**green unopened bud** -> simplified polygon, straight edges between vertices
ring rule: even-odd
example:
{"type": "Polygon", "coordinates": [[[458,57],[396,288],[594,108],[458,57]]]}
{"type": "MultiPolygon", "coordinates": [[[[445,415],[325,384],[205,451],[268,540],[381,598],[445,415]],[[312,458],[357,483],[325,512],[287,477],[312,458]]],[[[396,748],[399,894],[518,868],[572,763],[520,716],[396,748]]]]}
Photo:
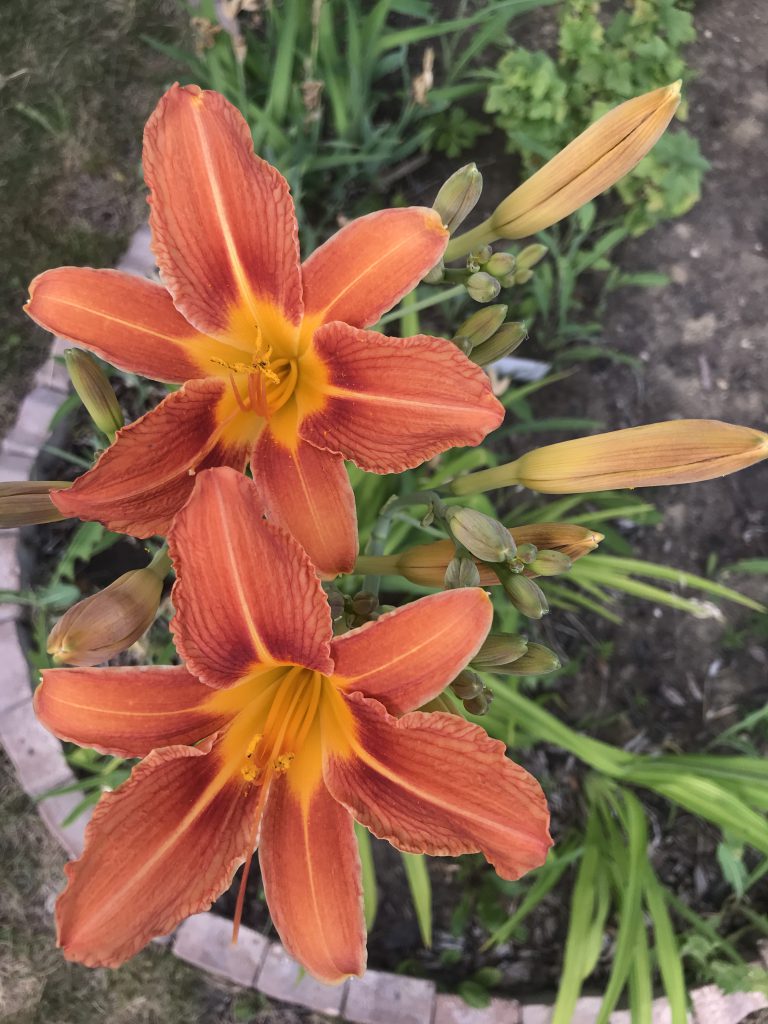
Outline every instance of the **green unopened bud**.
{"type": "Polygon", "coordinates": [[[336,588],[334,587],[328,591],[327,595],[332,622],[334,622],[341,619],[345,611],[345,596],[336,588]]]}
{"type": "Polygon", "coordinates": [[[472,341],[470,339],[460,335],[457,335],[451,340],[465,355],[469,356],[472,351],[473,347],[472,341]]]}
{"type": "Polygon", "coordinates": [[[66,366],[74,388],[95,424],[110,440],[114,439],[115,434],[124,424],[124,419],[112,386],[97,360],[88,353],[79,349],[67,349],[64,354],[66,366]]]}
{"type": "Polygon", "coordinates": [[[512,277],[512,281],[506,286],[510,286],[513,284],[517,286],[523,285],[532,279],[533,275],[533,271],[529,269],[527,270],[518,270],[512,277]]]}
{"type": "Polygon", "coordinates": [[[515,558],[524,565],[529,565],[538,556],[538,548],[532,543],[527,542],[518,545],[515,558]]]}
{"type": "Polygon", "coordinates": [[[477,696],[464,701],[464,706],[467,712],[476,716],[481,716],[487,714],[493,699],[493,693],[488,687],[484,687],[482,693],[477,696]]]}
{"type": "Polygon", "coordinates": [[[446,512],[446,520],[454,538],[478,559],[488,562],[503,562],[515,555],[516,544],[509,530],[496,520],[476,510],[467,508],[449,508],[446,512]]]}
{"type": "Polygon", "coordinates": [[[528,644],[528,649],[521,657],[505,664],[500,664],[489,667],[489,671],[511,675],[543,675],[555,671],[561,667],[561,663],[556,654],[543,645],[533,642],[528,644]]]}
{"type": "Polygon", "coordinates": [[[93,666],[108,660],[133,644],[151,625],[159,607],[164,581],[171,563],[163,550],[143,569],[129,571],[98,593],[81,601],[68,610],[55,624],[49,635],[47,649],[55,662],[81,666],[93,666]]]}
{"type": "Polygon", "coordinates": [[[541,589],[533,580],[518,573],[511,573],[503,578],[502,584],[507,594],[516,608],[524,615],[529,618],[538,619],[548,612],[549,608],[546,597],[541,589]]]}
{"type": "Polygon", "coordinates": [[[424,283],[429,284],[438,284],[443,280],[445,268],[442,261],[434,266],[423,278],[424,283]]]}
{"type": "Polygon", "coordinates": [[[541,261],[548,251],[548,246],[537,243],[525,247],[517,256],[517,271],[523,271],[530,270],[541,261]]]}
{"type": "Polygon", "coordinates": [[[499,304],[486,307],[474,313],[460,325],[456,333],[456,337],[467,338],[473,346],[477,346],[492,338],[501,327],[508,311],[508,306],[504,304],[499,304]]]}
{"type": "Polygon", "coordinates": [[[493,254],[493,248],[489,245],[482,245],[477,249],[472,251],[469,255],[468,259],[480,266],[484,266],[491,258],[493,254]]]}
{"type": "Polygon", "coordinates": [[[484,303],[489,302],[496,298],[500,292],[501,286],[498,280],[485,272],[473,273],[466,281],[466,287],[470,297],[475,301],[484,303]]]}
{"type": "Polygon", "coordinates": [[[375,594],[367,591],[360,591],[352,597],[351,604],[351,609],[356,616],[363,618],[368,618],[372,613],[376,611],[379,605],[378,598],[375,594]]]}
{"type": "Polygon", "coordinates": [[[443,587],[447,590],[479,586],[481,581],[478,567],[472,559],[464,557],[454,557],[449,563],[446,569],[443,587]]]}
{"type": "Polygon", "coordinates": [[[506,278],[509,275],[515,273],[517,266],[517,262],[515,256],[509,253],[500,252],[494,254],[485,267],[486,272],[500,279],[506,278]]]}
{"type": "Polygon", "coordinates": [[[452,690],[457,697],[463,701],[468,700],[480,695],[484,689],[484,685],[481,679],[476,673],[469,669],[465,669],[454,679],[450,685],[452,690]]]}
{"type": "Polygon", "coordinates": [[[60,512],[50,497],[50,491],[68,488],[72,486],[70,482],[62,481],[21,481],[0,483],[0,528],[7,529],[61,521],[69,517],[60,512]]]}
{"type": "Polygon", "coordinates": [[[502,326],[488,341],[473,349],[470,357],[472,361],[481,366],[485,366],[514,352],[528,336],[525,324],[520,322],[510,322],[502,326]]]}
{"type": "Polygon", "coordinates": [[[483,184],[482,177],[475,163],[469,163],[453,173],[441,187],[432,207],[437,211],[449,233],[453,233],[473,210],[480,198],[483,184]]]}
{"type": "Polygon", "coordinates": [[[456,715],[461,717],[461,713],[457,709],[455,704],[446,694],[442,693],[418,708],[419,711],[430,713],[440,713],[456,715]]]}
{"type": "Polygon", "coordinates": [[[526,652],[528,645],[526,638],[520,635],[500,634],[490,634],[476,655],[472,658],[471,665],[476,668],[492,670],[494,665],[503,664],[508,664],[522,657],[526,652]]]}
{"type": "Polygon", "coordinates": [[[569,571],[572,566],[572,561],[567,555],[560,551],[552,550],[539,550],[534,560],[529,563],[529,569],[538,575],[543,576],[555,576],[569,571]]]}

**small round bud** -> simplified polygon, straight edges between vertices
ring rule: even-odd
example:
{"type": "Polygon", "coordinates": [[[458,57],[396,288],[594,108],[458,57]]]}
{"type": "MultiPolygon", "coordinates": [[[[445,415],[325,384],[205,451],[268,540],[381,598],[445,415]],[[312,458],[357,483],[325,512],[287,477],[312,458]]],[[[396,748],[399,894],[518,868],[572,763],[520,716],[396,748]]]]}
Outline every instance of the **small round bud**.
{"type": "Polygon", "coordinates": [[[559,551],[553,550],[539,550],[534,560],[529,563],[529,569],[538,575],[543,576],[555,576],[569,571],[572,566],[572,560],[565,554],[559,551]]]}
{"type": "Polygon", "coordinates": [[[515,555],[516,547],[514,539],[508,529],[496,520],[474,509],[457,507],[446,510],[446,521],[455,539],[477,558],[486,562],[503,562],[515,555]]]}
{"type": "Polygon", "coordinates": [[[427,284],[438,284],[443,280],[445,267],[442,261],[437,264],[426,274],[422,280],[427,284]]]}
{"type": "Polygon", "coordinates": [[[345,609],[345,596],[335,587],[328,591],[327,596],[330,609],[331,619],[335,622],[343,617],[345,609]]]}
{"type": "Polygon", "coordinates": [[[444,589],[448,590],[479,586],[481,581],[478,567],[472,559],[464,557],[454,557],[449,563],[446,569],[444,581],[444,589]]]}
{"type": "Polygon", "coordinates": [[[483,184],[482,176],[475,163],[469,163],[453,173],[441,187],[432,207],[437,211],[449,233],[453,234],[475,207],[481,195],[483,184]]]}
{"type": "Polygon", "coordinates": [[[490,245],[486,244],[471,252],[468,258],[480,266],[482,266],[490,260],[493,254],[493,250],[490,245]]]}
{"type": "Polygon", "coordinates": [[[515,285],[521,285],[526,283],[532,279],[533,275],[533,270],[519,270],[515,272],[513,280],[515,285]]]}
{"type": "Polygon", "coordinates": [[[493,255],[484,268],[486,272],[500,279],[504,278],[516,271],[517,265],[516,259],[512,254],[500,252],[493,255]]]}
{"type": "Polygon", "coordinates": [[[505,590],[515,607],[524,615],[529,618],[538,619],[548,612],[549,608],[546,597],[540,587],[531,579],[520,574],[510,573],[502,582],[505,590]]]}
{"type": "Polygon", "coordinates": [[[375,594],[365,591],[360,591],[351,598],[351,609],[356,616],[367,618],[378,609],[378,598],[375,594]]]}
{"type": "Polygon", "coordinates": [[[450,685],[453,692],[458,698],[464,701],[471,699],[478,696],[483,692],[484,686],[480,677],[474,672],[466,668],[454,679],[450,685]]]}
{"type": "Polygon", "coordinates": [[[493,699],[493,693],[488,687],[484,687],[482,693],[477,696],[463,702],[467,712],[476,716],[481,716],[487,714],[493,699]]]}
{"type": "Polygon", "coordinates": [[[515,557],[517,561],[524,565],[528,565],[538,556],[538,550],[534,544],[530,543],[523,543],[518,545],[515,557]]]}
{"type": "Polygon", "coordinates": [[[475,301],[483,303],[490,302],[498,296],[501,288],[499,281],[490,275],[484,272],[479,272],[471,275],[466,282],[466,288],[471,298],[475,301]]]}
{"type": "Polygon", "coordinates": [[[475,312],[460,325],[456,333],[456,337],[467,338],[473,346],[479,345],[492,338],[501,327],[509,308],[503,304],[488,306],[475,312]]]}

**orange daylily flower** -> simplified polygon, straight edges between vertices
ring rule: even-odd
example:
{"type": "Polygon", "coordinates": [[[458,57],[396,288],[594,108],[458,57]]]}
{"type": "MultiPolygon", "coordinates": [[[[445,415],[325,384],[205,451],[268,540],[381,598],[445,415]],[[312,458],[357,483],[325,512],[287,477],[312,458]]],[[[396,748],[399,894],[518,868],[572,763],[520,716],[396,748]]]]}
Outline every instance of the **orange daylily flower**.
{"type": "Polygon", "coordinates": [[[503,408],[493,396],[486,376],[447,340],[421,335],[400,340],[367,330],[441,259],[449,235],[436,211],[419,207],[381,211],[349,223],[300,265],[296,219],[286,180],[253,152],[249,128],[239,112],[218,93],[175,85],[165,94],[145,128],[143,161],[150,196],[153,249],[165,287],[117,271],[67,267],[48,271],[32,281],[27,311],[38,323],[124,369],[183,386],[147,415],[120,431],[116,441],[70,490],[51,495],[63,514],[101,521],[111,529],[142,537],[165,532],[191,492],[196,471],[221,464],[243,470],[248,457],[270,509],[299,540],[324,575],[351,570],[358,549],[353,496],[343,462],[346,457],[372,473],[400,472],[452,447],[477,444],[503,419],[503,408]]]}
{"type": "Polygon", "coordinates": [[[544,862],[550,842],[545,799],[536,780],[504,756],[504,745],[455,714],[413,712],[442,691],[480,648],[493,618],[489,598],[480,588],[449,591],[418,600],[334,639],[327,601],[311,562],[295,540],[266,516],[256,483],[229,468],[201,473],[191,499],[175,520],[169,539],[176,570],[174,634],[184,667],[48,669],[34,701],[42,722],[60,737],[100,750],[144,758],[124,785],[102,799],[89,826],[83,857],[67,868],[69,883],[57,906],[58,939],[68,958],[90,965],[116,966],[190,914],[207,909],[258,845],[262,877],[273,921],[288,951],[318,978],[332,983],[365,970],[365,942],[360,873],[353,818],[403,850],[444,856],[481,851],[503,877],[513,879],[544,862]]]}

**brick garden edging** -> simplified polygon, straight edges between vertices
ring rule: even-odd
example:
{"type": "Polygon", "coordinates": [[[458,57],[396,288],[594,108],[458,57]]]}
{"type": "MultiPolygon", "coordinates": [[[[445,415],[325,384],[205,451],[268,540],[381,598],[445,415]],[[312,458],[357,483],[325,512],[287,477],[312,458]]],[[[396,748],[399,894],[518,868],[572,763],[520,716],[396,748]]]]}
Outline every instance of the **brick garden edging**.
{"type": "MultiPolygon", "coordinates": [[[[470,1008],[459,996],[438,994],[432,981],[372,970],[337,987],[321,984],[302,971],[281,946],[248,927],[241,927],[237,946],[231,943],[231,922],[208,911],[185,920],[169,939],[171,952],[182,960],[245,988],[254,988],[266,996],[359,1024],[549,1024],[553,1007],[545,1004],[521,1004],[515,1000],[493,999],[485,1009],[470,1008]]],[[[0,603],[0,741],[14,765],[20,785],[31,798],[75,781],[58,740],[42,727],[33,714],[29,668],[16,626],[22,607],[0,603]]],[[[51,355],[36,375],[34,387],[21,404],[16,424],[0,445],[0,482],[28,479],[49,430],[50,420],[70,388],[66,370],[53,359],[70,344],[55,338],[51,355]]],[[[725,994],[712,984],[691,992],[690,1024],[736,1024],[755,1011],[768,1008],[768,1000],[759,993],[725,994]]],[[[72,858],[81,854],[89,811],[67,826],[60,824],[81,800],[77,792],[44,799],[38,805],[39,814],[54,837],[72,858]]],[[[17,531],[0,532],[0,590],[19,590],[21,577],[17,531]]],[[[148,227],[138,229],[118,269],[144,276],[153,276],[154,261],[150,251],[148,227]]],[[[602,1000],[589,995],[578,1001],[570,1024],[593,1024],[602,1000]]],[[[653,1003],[653,1024],[670,1024],[670,1010],[665,998],[653,1003]]],[[[632,1024],[628,1010],[613,1011],[610,1024],[632,1024]]]]}

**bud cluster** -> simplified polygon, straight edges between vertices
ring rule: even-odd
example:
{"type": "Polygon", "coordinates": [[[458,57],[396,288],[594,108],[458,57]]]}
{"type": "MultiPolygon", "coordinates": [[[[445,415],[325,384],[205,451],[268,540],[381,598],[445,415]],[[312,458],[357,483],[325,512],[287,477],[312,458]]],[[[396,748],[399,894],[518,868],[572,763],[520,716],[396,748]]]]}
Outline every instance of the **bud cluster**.
{"type": "Polygon", "coordinates": [[[450,688],[453,693],[462,703],[468,713],[478,716],[484,715],[488,712],[493,696],[491,689],[485,685],[477,673],[469,669],[465,669],[450,683],[450,688]]]}

